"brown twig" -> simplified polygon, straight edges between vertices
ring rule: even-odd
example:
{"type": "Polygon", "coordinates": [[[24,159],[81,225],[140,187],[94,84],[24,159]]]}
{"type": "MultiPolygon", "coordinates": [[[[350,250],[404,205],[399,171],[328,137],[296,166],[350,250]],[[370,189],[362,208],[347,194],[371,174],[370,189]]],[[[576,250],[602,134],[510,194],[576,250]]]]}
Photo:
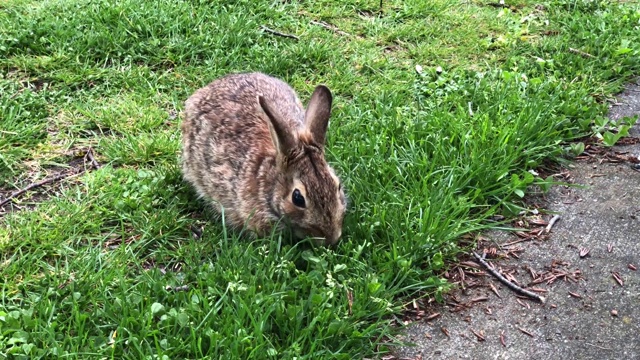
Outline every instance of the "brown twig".
{"type": "Polygon", "coordinates": [[[341,30],[337,27],[333,25],[327,23],[323,21],[317,21],[313,20],[309,23],[319,26],[343,36],[350,36],[352,35],[348,33],[341,30]]]}
{"type": "Polygon", "coordinates": [[[84,170],[79,171],[81,172],[68,172],[59,174],[53,177],[47,178],[41,181],[31,184],[26,187],[11,194],[7,198],[0,202],[0,208],[11,201],[14,198],[21,195],[26,192],[30,190],[52,182],[58,181],[63,179],[82,174],[84,170]]]}
{"type": "Polygon", "coordinates": [[[14,93],[9,97],[9,100],[12,100],[24,91],[27,87],[24,87],[20,89],[14,93]]]}
{"type": "Polygon", "coordinates": [[[504,244],[501,244],[500,247],[503,248],[513,245],[523,242],[529,241],[535,239],[532,237],[528,237],[526,238],[521,238],[517,240],[512,241],[504,244]]]}
{"type": "Polygon", "coordinates": [[[519,300],[521,299],[516,298],[516,301],[523,307],[527,307],[525,308],[530,309],[530,306],[527,304],[521,301],[519,300]]]}
{"type": "Polygon", "coordinates": [[[479,255],[474,251],[472,253],[477,260],[495,277],[511,289],[516,292],[527,296],[535,299],[544,304],[546,300],[544,297],[522,288],[516,285],[507,279],[491,266],[479,255]]]}
{"type": "Polygon", "coordinates": [[[471,303],[481,302],[483,301],[487,301],[488,299],[488,297],[484,296],[479,296],[481,297],[477,297],[470,300],[471,303]]]}
{"type": "Polygon", "coordinates": [[[476,336],[478,341],[484,341],[486,340],[484,336],[480,330],[480,332],[476,332],[475,330],[471,328],[470,331],[476,336]]]}
{"type": "Polygon", "coordinates": [[[579,55],[585,58],[595,58],[595,56],[591,54],[585,52],[581,50],[572,48],[569,48],[568,51],[575,54],[579,55]]]}
{"type": "Polygon", "coordinates": [[[525,334],[531,337],[534,337],[534,335],[530,332],[518,326],[515,326],[516,328],[525,334]]]}
{"type": "Polygon", "coordinates": [[[78,176],[84,173],[88,170],[95,169],[99,167],[99,165],[93,157],[91,148],[89,149],[85,155],[85,158],[89,158],[91,162],[91,166],[86,169],[75,169],[71,171],[58,174],[58,175],[48,178],[46,178],[38,182],[30,184],[24,188],[17,191],[11,194],[6,198],[0,202],[0,208],[1,208],[8,203],[13,199],[23,194],[32,189],[54,182],[73,177],[78,176]]]}
{"type": "Polygon", "coordinates": [[[96,160],[93,155],[93,149],[91,148],[89,148],[85,156],[85,159],[89,159],[92,168],[95,169],[99,169],[101,166],[96,160]]]}
{"type": "Polygon", "coordinates": [[[291,38],[297,40],[299,40],[299,37],[295,35],[283,33],[269,28],[263,25],[260,26],[260,27],[262,31],[268,33],[278,36],[287,38],[291,38]]]}
{"type": "Polygon", "coordinates": [[[435,313],[431,314],[424,319],[427,321],[429,321],[434,319],[440,316],[440,313],[435,313]]]}
{"type": "Polygon", "coordinates": [[[531,290],[531,291],[541,293],[547,293],[548,291],[547,289],[537,288],[532,287],[531,290]]]}
{"type": "Polygon", "coordinates": [[[441,327],[441,331],[448,337],[450,337],[450,333],[449,333],[448,329],[444,328],[446,327],[441,327]]]}
{"type": "Polygon", "coordinates": [[[614,271],[612,272],[612,276],[616,282],[617,282],[619,286],[624,286],[624,282],[622,278],[618,272],[614,271]]]}
{"type": "Polygon", "coordinates": [[[460,265],[471,268],[476,269],[480,269],[480,265],[474,262],[470,261],[463,261],[458,264],[460,265]]]}
{"type": "Polygon", "coordinates": [[[569,295],[575,298],[581,298],[583,297],[579,294],[572,292],[568,292],[569,295]]]}
{"type": "Polygon", "coordinates": [[[495,294],[498,298],[502,298],[501,297],[496,287],[491,283],[489,283],[489,285],[491,289],[495,294]]]}

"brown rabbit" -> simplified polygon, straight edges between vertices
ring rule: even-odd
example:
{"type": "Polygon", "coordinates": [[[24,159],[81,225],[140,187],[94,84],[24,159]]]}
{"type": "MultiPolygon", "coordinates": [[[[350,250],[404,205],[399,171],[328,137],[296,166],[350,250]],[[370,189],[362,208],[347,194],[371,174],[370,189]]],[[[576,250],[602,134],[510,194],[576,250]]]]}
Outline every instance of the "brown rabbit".
{"type": "Polygon", "coordinates": [[[345,196],[339,179],[326,161],[324,155],[325,138],[331,110],[332,96],[330,90],[322,85],[317,86],[305,111],[294,90],[284,82],[261,73],[229,74],[198,90],[186,101],[185,116],[182,126],[182,166],[185,179],[194,186],[199,195],[212,202],[217,210],[223,213],[227,224],[238,229],[245,226],[258,236],[268,235],[276,224],[288,224],[298,238],[309,236],[318,238],[326,245],[334,244],[340,239],[346,204],[345,196]]]}

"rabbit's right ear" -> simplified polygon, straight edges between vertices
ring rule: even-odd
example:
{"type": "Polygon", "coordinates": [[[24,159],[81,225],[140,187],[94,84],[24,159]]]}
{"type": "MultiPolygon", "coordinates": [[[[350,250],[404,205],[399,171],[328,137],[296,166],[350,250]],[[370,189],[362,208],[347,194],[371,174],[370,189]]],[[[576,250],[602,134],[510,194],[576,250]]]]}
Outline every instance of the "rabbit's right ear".
{"type": "Polygon", "coordinates": [[[270,125],[269,127],[273,143],[279,154],[286,158],[290,151],[292,149],[297,145],[297,140],[294,132],[292,132],[287,125],[286,119],[282,117],[275,107],[272,106],[269,101],[259,94],[258,99],[260,106],[270,120],[270,125]]]}

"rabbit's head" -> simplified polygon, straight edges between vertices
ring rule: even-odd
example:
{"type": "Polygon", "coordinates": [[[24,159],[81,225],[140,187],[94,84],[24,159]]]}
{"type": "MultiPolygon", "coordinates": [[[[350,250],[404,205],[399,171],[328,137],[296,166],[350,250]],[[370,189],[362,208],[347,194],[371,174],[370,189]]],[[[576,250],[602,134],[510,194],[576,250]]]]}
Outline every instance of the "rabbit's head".
{"type": "Polygon", "coordinates": [[[315,90],[306,109],[303,123],[292,129],[292,121],[286,118],[286,111],[279,111],[278,104],[271,103],[260,95],[257,100],[270,121],[271,137],[277,152],[276,159],[279,183],[275,186],[272,206],[291,227],[295,235],[299,237],[309,236],[317,238],[320,243],[327,245],[335,244],[340,239],[346,206],[346,199],[340,180],[325,159],[324,148],[327,129],[331,111],[332,95],[327,87],[320,85],[315,90]]]}

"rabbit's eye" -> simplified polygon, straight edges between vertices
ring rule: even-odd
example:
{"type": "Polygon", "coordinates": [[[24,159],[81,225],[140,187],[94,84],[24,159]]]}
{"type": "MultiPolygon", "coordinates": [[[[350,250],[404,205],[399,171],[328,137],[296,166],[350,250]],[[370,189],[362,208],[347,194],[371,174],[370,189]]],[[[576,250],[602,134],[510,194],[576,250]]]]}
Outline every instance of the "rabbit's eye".
{"type": "Polygon", "coordinates": [[[295,206],[303,208],[305,207],[305,200],[303,196],[299,190],[297,189],[295,189],[292,194],[292,201],[295,206]]]}

